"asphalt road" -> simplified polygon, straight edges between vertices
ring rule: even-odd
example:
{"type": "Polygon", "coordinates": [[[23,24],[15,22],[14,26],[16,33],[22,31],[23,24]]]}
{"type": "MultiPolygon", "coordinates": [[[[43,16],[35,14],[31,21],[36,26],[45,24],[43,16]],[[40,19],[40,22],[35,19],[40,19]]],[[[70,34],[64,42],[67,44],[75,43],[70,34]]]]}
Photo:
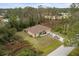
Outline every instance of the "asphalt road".
{"type": "Polygon", "coordinates": [[[49,54],[47,55],[50,56],[66,56],[76,47],[64,47],[64,45],[61,45],[61,46],[49,54]]]}

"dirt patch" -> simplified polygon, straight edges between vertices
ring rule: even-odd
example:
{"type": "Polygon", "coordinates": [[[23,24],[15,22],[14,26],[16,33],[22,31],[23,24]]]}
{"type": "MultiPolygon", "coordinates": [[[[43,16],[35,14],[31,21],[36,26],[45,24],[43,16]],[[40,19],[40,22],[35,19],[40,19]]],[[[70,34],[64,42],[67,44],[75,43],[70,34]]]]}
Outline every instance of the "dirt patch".
{"type": "Polygon", "coordinates": [[[19,50],[25,47],[29,48],[31,45],[26,43],[27,42],[21,41],[16,41],[8,43],[5,45],[6,47],[10,52],[9,55],[12,55],[19,50]]]}

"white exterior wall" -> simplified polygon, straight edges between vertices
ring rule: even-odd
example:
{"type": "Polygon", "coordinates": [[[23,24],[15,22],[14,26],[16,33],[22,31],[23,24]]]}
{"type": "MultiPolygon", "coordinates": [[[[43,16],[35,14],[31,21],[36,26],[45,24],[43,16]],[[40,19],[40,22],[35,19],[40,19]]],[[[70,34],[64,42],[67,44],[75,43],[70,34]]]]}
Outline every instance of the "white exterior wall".
{"type": "Polygon", "coordinates": [[[34,37],[36,36],[32,33],[28,31],[27,33],[32,36],[34,37]]]}
{"type": "Polygon", "coordinates": [[[56,19],[56,17],[54,16],[52,16],[52,19],[56,19]]]}
{"type": "MultiPolygon", "coordinates": [[[[38,37],[39,35],[39,33],[35,34],[31,33],[32,32],[27,31],[28,34],[34,37],[38,37]]],[[[44,36],[48,33],[50,33],[50,29],[45,31],[47,33],[39,36],[44,36]]]]}
{"type": "Polygon", "coordinates": [[[63,17],[62,16],[58,16],[57,19],[62,19],[63,17]]]}
{"type": "Polygon", "coordinates": [[[38,37],[39,35],[39,33],[34,36],[38,37]]]}

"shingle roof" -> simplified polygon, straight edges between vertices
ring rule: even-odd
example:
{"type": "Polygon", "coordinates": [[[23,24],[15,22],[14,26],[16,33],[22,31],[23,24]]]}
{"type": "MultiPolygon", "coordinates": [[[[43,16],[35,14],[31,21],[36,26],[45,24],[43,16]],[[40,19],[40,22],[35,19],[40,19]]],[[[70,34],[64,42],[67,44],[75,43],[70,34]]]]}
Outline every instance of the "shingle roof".
{"type": "Polygon", "coordinates": [[[49,30],[51,29],[45,26],[40,25],[36,25],[36,26],[31,27],[26,30],[34,34],[47,30],[51,31],[49,30]]]}

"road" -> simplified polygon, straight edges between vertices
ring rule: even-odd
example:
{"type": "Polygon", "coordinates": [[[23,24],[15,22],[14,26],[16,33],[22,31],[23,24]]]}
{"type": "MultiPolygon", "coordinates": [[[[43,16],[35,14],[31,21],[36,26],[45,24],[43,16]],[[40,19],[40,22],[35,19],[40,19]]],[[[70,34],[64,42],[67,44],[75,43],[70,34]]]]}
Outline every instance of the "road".
{"type": "Polygon", "coordinates": [[[50,56],[66,56],[76,47],[64,47],[64,45],[61,45],[61,46],[49,54],[47,55],[50,56]]]}

